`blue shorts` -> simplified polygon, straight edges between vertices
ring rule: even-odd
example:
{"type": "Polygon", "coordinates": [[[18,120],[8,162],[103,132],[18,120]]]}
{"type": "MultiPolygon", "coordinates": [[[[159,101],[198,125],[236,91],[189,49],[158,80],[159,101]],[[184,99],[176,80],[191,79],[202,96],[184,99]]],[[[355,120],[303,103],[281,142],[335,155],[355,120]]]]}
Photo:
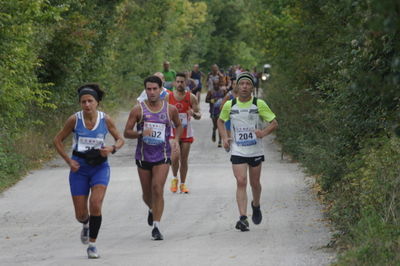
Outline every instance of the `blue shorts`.
{"type": "Polygon", "coordinates": [[[231,120],[227,120],[225,123],[225,127],[227,131],[230,131],[231,129],[231,120]]]}
{"type": "Polygon", "coordinates": [[[83,158],[80,158],[73,155],[72,159],[77,161],[81,165],[77,172],[70,171],[69,180],[70,184],[70,188],[72,196],[89,195],[90,188],[96,185],[102,185],[107,186],[109,182],[110,178],[110,169],[109,165],[107,161],[99,165],[95,166],[88,165],[83,158]]]}

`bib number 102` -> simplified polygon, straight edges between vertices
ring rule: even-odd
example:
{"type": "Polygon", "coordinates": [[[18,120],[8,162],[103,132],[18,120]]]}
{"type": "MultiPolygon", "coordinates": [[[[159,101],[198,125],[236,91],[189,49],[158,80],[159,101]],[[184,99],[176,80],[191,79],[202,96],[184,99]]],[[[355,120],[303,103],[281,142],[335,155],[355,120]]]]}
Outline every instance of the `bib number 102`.
{"type": "Polygon", "coordinates": [[[160,138],[161,134],[161,132],[159,131],[153,131],[152,130],[151,137],[156,138],[160,138]]]}

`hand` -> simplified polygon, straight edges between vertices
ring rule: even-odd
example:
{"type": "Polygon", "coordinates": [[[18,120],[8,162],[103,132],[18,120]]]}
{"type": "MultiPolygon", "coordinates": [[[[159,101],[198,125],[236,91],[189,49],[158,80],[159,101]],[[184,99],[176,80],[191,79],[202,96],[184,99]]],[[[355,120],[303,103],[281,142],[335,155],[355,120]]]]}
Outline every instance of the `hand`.
{"type": "Polygon", "coordinates": [[[223,145],[223,146],[225,149],[229,149],[230,147],[231,141],[232,143],[232,138],[224,138],[222,139],[223,145]]]}
{"type": "Polygon", "coordinates": [[[193,116],[193,118],[197,120],[201,119],[201,113],[199,112],[200,113],[195,113],[194,111],[193,116]]]}
{"type": "Polygon", "coordinates": [[[72,172],[77,172],[79,170],[80,166],[80,164],[75,160],[71,159],[68,164],[69,164],[70,168],[72,172]]]}
{"type": "Polygon", "coordinates": [[[103,157],[107,157],[113,150],[114,149],[113,146],[106,146],[100,149],[100,155],[103,157]]]}
{"type": "Polygon", "coordinates": [[[146,128],[148,129],[144,129],[142,135],[145,136],[151,136],[153,130],[150,128],[146,128]]]}
{"type": "Polygon", "coordinates": [[[189,117],[192,116],[194,117],[194,111],[191,109],[190,108],[187,112],[187,113],[189,117]]]}
{"type": "Polygon", "coordinates": [[[215,99],[211,99],[210,101],[213,105],[215,103],[215,99]]]}
{"type": "Polygon", "coordinates": [[[260,130],[256,129],[258,130],[255,130],[255,135],[258,137],[256,138],[261,138],[265,137],[264,131],[260,130]]]}

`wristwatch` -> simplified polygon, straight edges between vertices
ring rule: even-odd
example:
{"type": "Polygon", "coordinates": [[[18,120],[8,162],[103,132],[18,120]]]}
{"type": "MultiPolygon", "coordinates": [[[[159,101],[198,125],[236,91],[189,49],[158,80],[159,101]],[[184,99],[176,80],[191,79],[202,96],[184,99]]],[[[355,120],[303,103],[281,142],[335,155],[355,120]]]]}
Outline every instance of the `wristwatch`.
{"type": "Polygon", "coordinates": [[[116,151],[116,147],[117,146],[113,145],[112,144],[113,150],[111,153],[111,154],[115,154],[117,150],[116,151]]]}

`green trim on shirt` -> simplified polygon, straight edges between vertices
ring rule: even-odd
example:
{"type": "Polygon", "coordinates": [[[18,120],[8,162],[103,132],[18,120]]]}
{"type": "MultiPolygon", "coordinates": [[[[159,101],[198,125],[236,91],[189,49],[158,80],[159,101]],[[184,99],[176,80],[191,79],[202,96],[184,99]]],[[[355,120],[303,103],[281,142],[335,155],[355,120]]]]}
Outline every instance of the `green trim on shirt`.
{"type": "MultiPolygon", "coordinates": [[[[264,100],[260,99],[257,99],[257,105],[259,113],[259,116],[263,119],[261,120],[266,121],[270,122],[276,118],[276,116],[271,110],[264,100]]],[[[230,113],[232,105],[232,100],[228,100],[224,105],[221,111],[219,118],[225,122],[229,120],[230,118],[230,113]]],[[[253,98],[253,96],[249,101],[245,102],[241,102],[238,97],[237,99],[237,103],[238,107],[245,109],[246,108],[250,108],[252,104],[253,98]]]]}

